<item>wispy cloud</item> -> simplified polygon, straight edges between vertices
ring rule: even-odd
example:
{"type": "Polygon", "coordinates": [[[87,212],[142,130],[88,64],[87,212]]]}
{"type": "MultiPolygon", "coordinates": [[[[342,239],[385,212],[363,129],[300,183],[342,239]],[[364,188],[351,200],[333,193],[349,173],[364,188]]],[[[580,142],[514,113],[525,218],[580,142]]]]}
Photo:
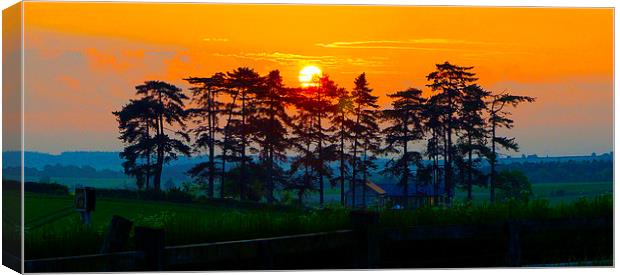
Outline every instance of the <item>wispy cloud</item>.
{"type": "Polygon", "coordinates": [[[279,52],[267,53],[261,52],[263,53],[251,53],[229,54],[224,54],[216,53],[215,56],[222,56],[231,57],[254,60],[257,61],[265,61],[274,62],[283,65],[287,65],[303,63],[312,63],[319,64],[326,67],[347,64],[355,66],[376,67],[384,66],[387,59],[383,57],[374,57],[364,58],[345,56],[339,56],[327,55],[321,56],[296,54],[290,53],[283,53],[279,52]]]}
{"type": "Polygon", "coordinates": [[[202,41],[209,42],[227,42],[230,40],[227,38],[203,38],[202,41]]]}
{"type": "Polygon", "coordinates": [[[315,45],[320,47],[329,48],[365,49],[393,49],[416,50],[441,51],[450,51],[461,50],[457,48],[444,47],[450,45],[486,45],[495,44],[495,43],[476,41],[460,40],[437,38],[423,38],[421,39],[395,40],[377,40],[355,41],[341,41],[326,43],[316,43],[315,45]]]}

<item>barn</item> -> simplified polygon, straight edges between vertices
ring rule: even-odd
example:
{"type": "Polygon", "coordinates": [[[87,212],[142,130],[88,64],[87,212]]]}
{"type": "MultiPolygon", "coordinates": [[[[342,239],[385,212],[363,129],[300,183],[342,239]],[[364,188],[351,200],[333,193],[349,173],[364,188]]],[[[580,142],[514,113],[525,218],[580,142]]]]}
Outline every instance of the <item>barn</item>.
{"type": "MultiPolygon", "coordinates": [[[[386,195],[386,191],[379,186],[375,184],[370,181],[366,181],[365,185],[358,184],[355,189],[355,208],[360,207],[383,207],[385,204],[386,195]]],[[[348,207],[352,207],[353,199],[353,194],[352,189],[349,189],[346,194],[345,199],[345,205],[348,207]]]]}
{"type": "MultiPolygon", "coordinates": [[[[406,209],[417,208],[426,205],[434,205],[443,200],[444,196],[444,189],[442,184],[437,191],[430,185],[419,186],[412,184],[409,186],[407,195],[405,195],[403,186],[395,184],[376,184],[368,180],[364,185],[357,185],[355,191],[355,208],[362,207],[367,207],[372,208],[379,207],[408,208],[406,209]]],[[[353,193],[351,189],[346,193],[345,202],[347,207],[352,207],[353,199],[353,193]]]]}
{"type": "Polygon", "coordinates": [[[405,195],[403,186],[395,184],[383,184],[379,186],[385,191],[385,198],[386,202],[389,202],[389,205],[395,208],[417,208],[423,206],[435,205],[444,198],[443,186],[439,186],[439,190],[435,191],[432,185],[417,186],[413,184],[409,186],[407,195],[405,195]]]}

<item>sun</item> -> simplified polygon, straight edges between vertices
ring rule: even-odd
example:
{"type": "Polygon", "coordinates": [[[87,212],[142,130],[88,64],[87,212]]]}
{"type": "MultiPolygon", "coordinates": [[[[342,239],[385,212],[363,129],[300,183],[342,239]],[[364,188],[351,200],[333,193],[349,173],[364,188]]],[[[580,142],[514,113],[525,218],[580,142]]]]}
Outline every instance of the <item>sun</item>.
{"type": "Polygon", "coordinates": [[[299,80],[302,86],[305,87],[311,86],[315,86],[318,80],[318,78],[320,78],[322,74],[321,69],[316,66],[312,65],[308,65],[303,68],[299,73],[299,80]]]}

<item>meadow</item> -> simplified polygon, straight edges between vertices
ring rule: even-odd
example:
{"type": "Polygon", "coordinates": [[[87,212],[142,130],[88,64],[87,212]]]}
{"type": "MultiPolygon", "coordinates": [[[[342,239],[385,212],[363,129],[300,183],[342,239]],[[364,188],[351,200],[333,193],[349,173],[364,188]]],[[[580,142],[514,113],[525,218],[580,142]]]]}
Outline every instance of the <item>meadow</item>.
{"type": "MultiPolygon", "coordinates": [[[[554,205],[562,203],[571,203],[583,197],[591,198],[600,195],[613,193],[613,182],[609,181],[605,181],[601,182],[572,182],[550,183],[533,183],[532,185],[533,199],[541,199],[548,200],[550,204],[554,205]]],[[[476,186],[472,190],[473,199],[475,203],[481,203],[488,202],[489,197],[489,193],[488,189],[476,186]]],[[[467,195],[466,191],[457,189],[456,195],[456,199],[464,201],[467,195]]]]}
{"type": "MultiPolygon", "coordinates": [[[[267,237],[338,230],[350,228],[349,210],[333,205],[324,209],[305,210],[293,209],[282,211],[263,209],[250,209],[212,206],[201,203],[179,203],[111,198],[98,198],[96,208],[92,215],[92,222],[90,226],[82,225],[76,212],[73,208],[73,198],[69,195],[65,196],[25,193],[25,222],[26,228],[25,251],[26,259],[89,254],[98,253],[109,222],[114,214],[130,219],[133,224],[166,229],[166,245],[176,245],[267,237]]],[[[569,203],[559,202],[552,204],[547,200],[536,199],[526,204],[496,204],[476,203],[469,205],[458,202],[450,208],[438,207],[402,211],[381,210],[380,225],[387,227],[409,226],[424,224],[465,224],[501,221],[512,219],[548,219],[574,217],[610,217],[612,212],[613,198],[609,195],[584,197],[569,203]]],[[[132,249],[131,240],[125,249],[132,249]]]]}

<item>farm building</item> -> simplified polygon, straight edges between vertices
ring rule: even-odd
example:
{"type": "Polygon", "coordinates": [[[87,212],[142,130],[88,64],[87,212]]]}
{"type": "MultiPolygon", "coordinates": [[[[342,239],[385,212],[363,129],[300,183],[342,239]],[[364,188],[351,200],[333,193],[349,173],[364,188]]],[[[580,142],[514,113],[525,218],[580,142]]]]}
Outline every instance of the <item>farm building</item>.
{"type": "MultiPolygon", "coordinates": [[[[381,207],[385,205],[386,192],[379,186],[367,180],[365,185],[358,184],[355,189],[355,207],[381,207]]],[[[347,207],[351,207],[353,202],[353,193],[351,188],[346,194],[345,203],[347,207]]]]}
{"type": "MultiPolygon", "coordinates": [[[[403,186],[395,184],[377,184],[367,181],[365,185],[360,185],[356,186],[355,195],[355,207],[382,207],[411,208],[416,208],[425,205],[433,205],[437,203],[437,200],[442,200],[444,196],[444,192],[443,184],[440,184],[437,193],[431,185],[418,186],[413,184],[409,186],[407,195],[405,195],[403,186]]],[[[352,206],[353,191],[350,190],[346,194],[345,203],[348,208],[352,206]]]]}
{"type": "Polygon", "coordinates": [[[419,186],[413,184],[409,186],[407,195],[405,195],[403,186],[395,184],[384,184],[379,186],[386,192],[386,200],[389,201],[391,206],[406,208],[417,208],[426,205],[434,205],[444,198],[444,190],[443,185],[440,185],[436,193],[432,185],[427,185],[419,186]]]}

